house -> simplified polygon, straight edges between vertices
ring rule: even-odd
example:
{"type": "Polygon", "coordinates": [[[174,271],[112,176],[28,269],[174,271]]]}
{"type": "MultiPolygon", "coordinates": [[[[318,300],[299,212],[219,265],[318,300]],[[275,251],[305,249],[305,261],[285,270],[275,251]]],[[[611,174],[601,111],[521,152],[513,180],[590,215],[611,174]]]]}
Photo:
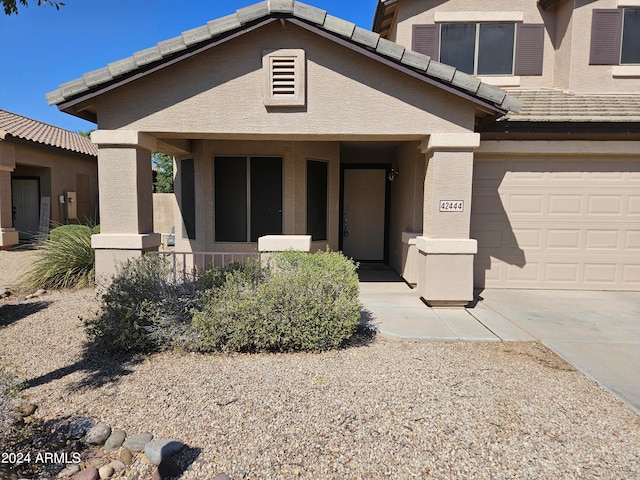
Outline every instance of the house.
{"type": "Polygon", "coordinates": [[[99,124],[91,139],[98,145],[102,230],[93,240],[99,273],[110,274],[120,260],[157,248],[161,239],[152,229],[150,152],[155,149],[176,156],[177,215],[176,249],[191,251],[256,251],[256,240],[264,235],[312,235],[312,249],[339,249],[358,260],[388,264],[412,282],[430,305],[461,306],[473,298],[473,287],[640,290],[640,97],[638,0],[490,0],[387,0],[378,3],[371,31],[294,0],[271,0],[252,5],[73,80],[47,95],[50,105],[99,124]]]}
{"type": "Polygon", "coordinates": [[[98,193],[97,160],[98,149],[90,140],[75,133],[0,109],[0,248],[4,249],[17,245],[20,239],[27,239],[36,234],[48,231],[50,222],[58,224],[95,222],[97,218],[98,193]]]}

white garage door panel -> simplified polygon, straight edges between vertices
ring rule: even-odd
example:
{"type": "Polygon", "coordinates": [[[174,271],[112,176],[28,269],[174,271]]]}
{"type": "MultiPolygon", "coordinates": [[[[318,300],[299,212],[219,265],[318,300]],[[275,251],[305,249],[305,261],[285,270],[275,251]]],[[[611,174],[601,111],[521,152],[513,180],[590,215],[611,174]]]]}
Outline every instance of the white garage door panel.
{"type": "Polygon", "coordinates": [[[634,159],[609,161],[601,158],[574,160],[547,157],[543,159],[510,160],[478,158],[474,167],[474,187],[472,207],[472,237],[477,239],[479,249],[475,264],[475,282],[477,287],[640,290],[640,161],[634,159]]]}

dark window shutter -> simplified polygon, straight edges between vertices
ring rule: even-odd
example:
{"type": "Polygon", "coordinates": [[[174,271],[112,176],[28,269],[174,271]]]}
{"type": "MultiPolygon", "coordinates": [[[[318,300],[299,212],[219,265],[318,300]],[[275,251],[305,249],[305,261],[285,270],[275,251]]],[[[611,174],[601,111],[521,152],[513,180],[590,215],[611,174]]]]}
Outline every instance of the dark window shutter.
{"type": "Polygon", "coordinates": [[[543,67],[544,37],[544,24],[518,24],[516,46],[516,52],[514,72],[515,75],[542,75],[543,67]]]}
{"type": "Polygon", "coordinates": [[[592,19],[590,58],[590,65],[618,65],[620,58],[622,23],[622,9],[594,9],[592,19]]]}
{"type": "Polygon", "coordinates": [[[437,61],[439,60],[440,38],[440,30],[439,25],[413,25],[413,37],[412,50],[427,55],[437,61]]]}

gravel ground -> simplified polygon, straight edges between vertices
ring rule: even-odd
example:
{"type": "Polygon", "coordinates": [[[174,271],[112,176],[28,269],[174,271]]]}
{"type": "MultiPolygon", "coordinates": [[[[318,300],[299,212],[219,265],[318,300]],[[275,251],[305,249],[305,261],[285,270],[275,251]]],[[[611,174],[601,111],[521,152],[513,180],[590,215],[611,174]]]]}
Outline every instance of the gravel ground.
{"type": "Polygon", "coordinates": [[[37,251],[32,249],[20,249],[16,250],[0,250],[0,288],[7,287],[17,287],[21,276],[27,271],[37,255],[37,251]]]}
{"type": "MultiPolygon", "coordinates": [[[[37,414],[44,419],[88,416],[135,434],[146,430],[158,437],[174,437],[189,445],[179,463],[188,470],[179,478],[203,480],[225,472],[233,479],[250,478],[396,479],[427,478],[640,478],[640,418],[592,381],[537,343],[482,344],[393,342],[377,338],[337,351],[319,354],[204,355],[167,353],[123,363],[97,357],[84,349],[85,338],[81,319],[96,312],[97,304],[92,289],[73,292],[55,292],[17,306],[0,302],[0,358],[14,367],[22,379],[31,385],[23,394],[39,406],[37,414]]],[[[120,478],[149,479],[150,466],[138,460],[120,478]]],[[[0,272],[4,271],[5,252],[0,252],[0,272]]]]}

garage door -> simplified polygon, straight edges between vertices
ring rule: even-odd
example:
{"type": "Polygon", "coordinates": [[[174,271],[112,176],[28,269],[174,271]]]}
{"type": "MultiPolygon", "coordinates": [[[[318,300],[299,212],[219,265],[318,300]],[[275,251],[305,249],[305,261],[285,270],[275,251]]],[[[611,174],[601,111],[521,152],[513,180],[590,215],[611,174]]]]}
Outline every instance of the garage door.
{"type": "Polygon", "coordinates": [[[548,157],[518,160],[480,158],[474,166],[472,214],[472,237],[478,240],[479,251],[475,261],[475,287],[619,290],[640,290],[640,160],[633,158],[609,160],[602,158],[575,160],[548,157]]]}

